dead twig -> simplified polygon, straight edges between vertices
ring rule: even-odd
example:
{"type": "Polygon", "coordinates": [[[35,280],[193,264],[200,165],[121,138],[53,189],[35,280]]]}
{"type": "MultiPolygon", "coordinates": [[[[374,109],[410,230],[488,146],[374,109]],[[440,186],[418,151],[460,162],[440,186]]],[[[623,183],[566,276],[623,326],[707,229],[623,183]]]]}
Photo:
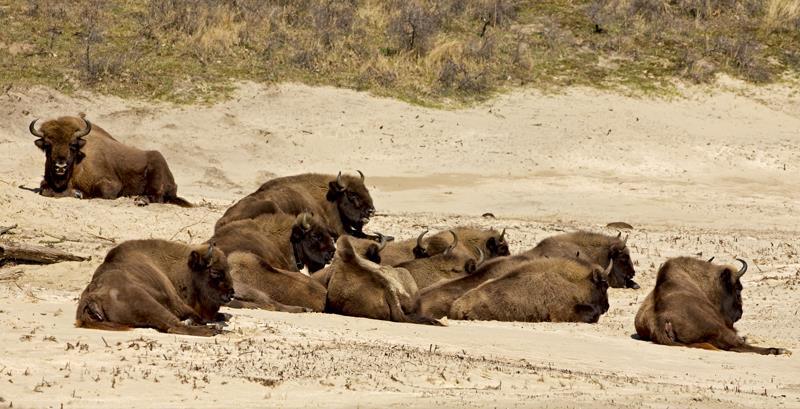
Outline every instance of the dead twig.
{"type": "Polygon", "coordinates": [[[22,270],[16,270],[14,271],[1,274],[0,275],[0,281],[15,281],[20,278],[24,274],[22,270]]]}
{"type": "Polygon", "coordinates": [[[1,236],[18,227],[17,223],[16,225],[15,223],[14,225],[6,227],[0,227],[0,236],[1,236]]]}
{"type": "Polygon", "coordinates": [[[110,243],[115,244],[118,242],[115,240],[117,239],[104,237],[90,232],[88,232],[89,235],[95,238],[110,242],[110,243]]]}

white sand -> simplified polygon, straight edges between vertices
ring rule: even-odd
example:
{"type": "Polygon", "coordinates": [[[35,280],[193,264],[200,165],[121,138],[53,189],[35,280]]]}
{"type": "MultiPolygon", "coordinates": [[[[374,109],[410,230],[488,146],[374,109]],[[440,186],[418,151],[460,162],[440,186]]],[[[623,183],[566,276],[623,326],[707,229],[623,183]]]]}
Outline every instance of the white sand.
{"type": "Polygon", "coordinates": [[[91,95],[67,97],[43,88],[0,94],[0,111],[6,125],[0,131],[0,225],[20,225],[3,239],[47,244],[92,257],[92,261],[44,266],[5,266],[0,276],[21,270],[18,280],[0,280],[0,345],[0,407],[149,407],[180,406],[203,407],[408,406],[587,407],[800,407],[800,355],[773,357],[663,347],[633,340],[633,316],[654,282],[656,269],[667,257],[699,254],[729,263],[736,255],[752,261],[744,280],[745,315],[736,327],[755,344],[800,350],[798,234],[800,227],[800,99],[792,88],[747,89],[729,80],[726,90],[690,89],[673,101],[638,99],[586,89],[573,89],[560,96],[522,90],[469,110],[439,111],[345,90],[289,85],[270,87],[243,83],[233,100],[211,106],[176,107],[91,95]],[[380,214],[368,227],[403,238],[415,236],[423,227],[442,228],[461,222],[508,228],[513,252],[526,249],[548,235],[579,228],[614,232],[600,227],[611,221],[625,221],[636,226],[629,240],[643,290],[610,290],[611,309],[597,325],[452,322],[444,329],[317,314],[298,315],[233,310],[232,333],[208,339],[166,335],[150,330],[106,332],[73,328],[75,300],[114,241],[153,237],[198,242],[206,239],[224,208],[272,176],[310,171],[333,172],[364,170],[380,214]],[[163,152],[176,177],[181,195],[200,205],[192,210],[160,204],[138,209],[131,199],[85,201],[42,198],[15,186],[38,186],[45,160],[26,128],[33,116],[45,118],[81,112],[123,142],[163,152]],[[479,218],[483,212],[494,212],[496,220],[479,218]]]}

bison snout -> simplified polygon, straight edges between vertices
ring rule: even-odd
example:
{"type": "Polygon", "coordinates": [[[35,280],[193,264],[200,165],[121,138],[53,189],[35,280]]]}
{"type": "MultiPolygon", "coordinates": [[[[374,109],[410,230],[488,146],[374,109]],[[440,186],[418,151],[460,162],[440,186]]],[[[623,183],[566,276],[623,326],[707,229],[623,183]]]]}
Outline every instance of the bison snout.
{"type": "Polygon", "coordinates": [[[68,164],[64,161],[59,161],[54,164],[54,169],[56,174],[59,175],[65,175],[67,170],[68,164]]]}

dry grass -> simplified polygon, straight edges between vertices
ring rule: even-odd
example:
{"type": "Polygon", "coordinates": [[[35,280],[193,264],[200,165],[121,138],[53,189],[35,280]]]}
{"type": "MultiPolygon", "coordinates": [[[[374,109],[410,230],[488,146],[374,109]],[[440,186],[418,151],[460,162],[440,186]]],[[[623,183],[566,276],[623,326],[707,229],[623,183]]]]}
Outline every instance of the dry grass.
{"type": "Polygon", "coordinates": [[[232,80],[295,81],[355,88],[426,104],[461,103],[484,99],[498,91],[522,85],[544,88],[581,85],[659,92],[669,90],[675,77],[697,82],[710,82],[721,72],[755,82],[769,82],[800,67],[800,0],[471,0],[166,0],[162,1],[98,0],[0,0],[0,61],[6,69],[0,72],[0,85],[46,84],[66,92],[85,87],[101,92],[183,102],[214,100],[227,94],[232,80]]]}

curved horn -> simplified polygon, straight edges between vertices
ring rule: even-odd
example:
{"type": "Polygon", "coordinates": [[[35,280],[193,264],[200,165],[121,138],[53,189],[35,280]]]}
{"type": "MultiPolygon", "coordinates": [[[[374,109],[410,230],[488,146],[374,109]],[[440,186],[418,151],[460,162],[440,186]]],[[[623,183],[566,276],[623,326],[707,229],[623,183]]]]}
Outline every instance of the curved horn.
{"type": "Polygon", "coordinates": [[[339,172],[336,179],[336,183],[339,187],[343,187],[343,186],[341,182],[341,171],[339,171],[339,172]]]}
{"type": "Polygon", "coordinates": [[[378,252],[380,252],[387,246],[388,242],[388,241],[384,235],[380,233],[375,233],[378,235],[379,239],[378,252]]]}
{"type": "Polygon", "coordinates": [[[73,137],[77,138],[81,138],[89,134],[90,133],[92,129],[92,125],[90,121],[84,118],[83,120],[85,123],[85,128],[74,133],[73,137]]]}
{"type": "Polygon", "coordinates": [[[608,266],[605,268],[604,273],[603,272],[605,278],[608,278],[611,273],[613,266],[613,260],[612,258],[609,262],[608,266]]]}
{"type": "Polygon", "coordinates": [[[737,258],[736,260],[740,262],[742,265],[741,269],[736,273],[736,278],[739,278],[744,275],[748,268],[748,264],[742,259],[737,258]]]}
{"type": "Polygon", "coordinates": [[[214,244],[213,243],[209,243],[209,245],[207,253],[205,259],[208,261],[210,261],[212,257],[214,246],[214,244]]]}
{"type": "Polygon", "coordinates": [[[475,245],[473,245],[471,246],[475,249],[479,256],[479,258],[476,263],[478,266],[482,264],[485,260],[485,254],[481,248],[475,245]]]}
{"type": "Polygon", "coordinates": [[[500,238],[500,241],[503,241],[505,238],[506,228],[503,228],[503,229],[499,238],[500,238]]]}
{"type": "Polygon", "coordinates": [[[308,219],[309,219],[309,214],[307,213],[303,213],[301,220],[301,225],[304,230],[309,230],[310,228],[311,227],[308,219]]]}
{"type": "Polygon", "coordinates": [[[420,234],[417,239],[417,246],[421,248],[423,247],[422,240],[425,235],[430,231],[428,230],[426,230],[420,234]]]}
{"type": "Polygon", "coordinates": [[[458,237],[454,231],[453,230],[449,230],[449,231],[453,237],[453,241],[444,252],[445,255],[449,255],[450,252],[457,246],[459,241],[458,237]]]}
{"type": "Polygon", "coordinates": [[[623,240],[623,247],[627,246],[627,242],[629,235],[626,235],[624,239],[623,240]]]}
{"type": "Polygon", "coordinates": [[[35,119],[30,123],[29,128],[30,133],[39,138],[43,138],[44,134],[40,131],[35,128],[35,123],[39,120],[37,119],[39,118],[35,119]]]}
{"type": "Polygon", "coordinates": [[[363,182],[364,184],[365,178],[365,177],[363,173],[359,170],[357,170],[357,171],[360,176],[362,184],[363,182]]]}
{"type": "Polygon", "coordinates": [[[713,256],[706,262],[710,263],[714,261],[713,260],[715,259],[715,256],[713,256]]]}

